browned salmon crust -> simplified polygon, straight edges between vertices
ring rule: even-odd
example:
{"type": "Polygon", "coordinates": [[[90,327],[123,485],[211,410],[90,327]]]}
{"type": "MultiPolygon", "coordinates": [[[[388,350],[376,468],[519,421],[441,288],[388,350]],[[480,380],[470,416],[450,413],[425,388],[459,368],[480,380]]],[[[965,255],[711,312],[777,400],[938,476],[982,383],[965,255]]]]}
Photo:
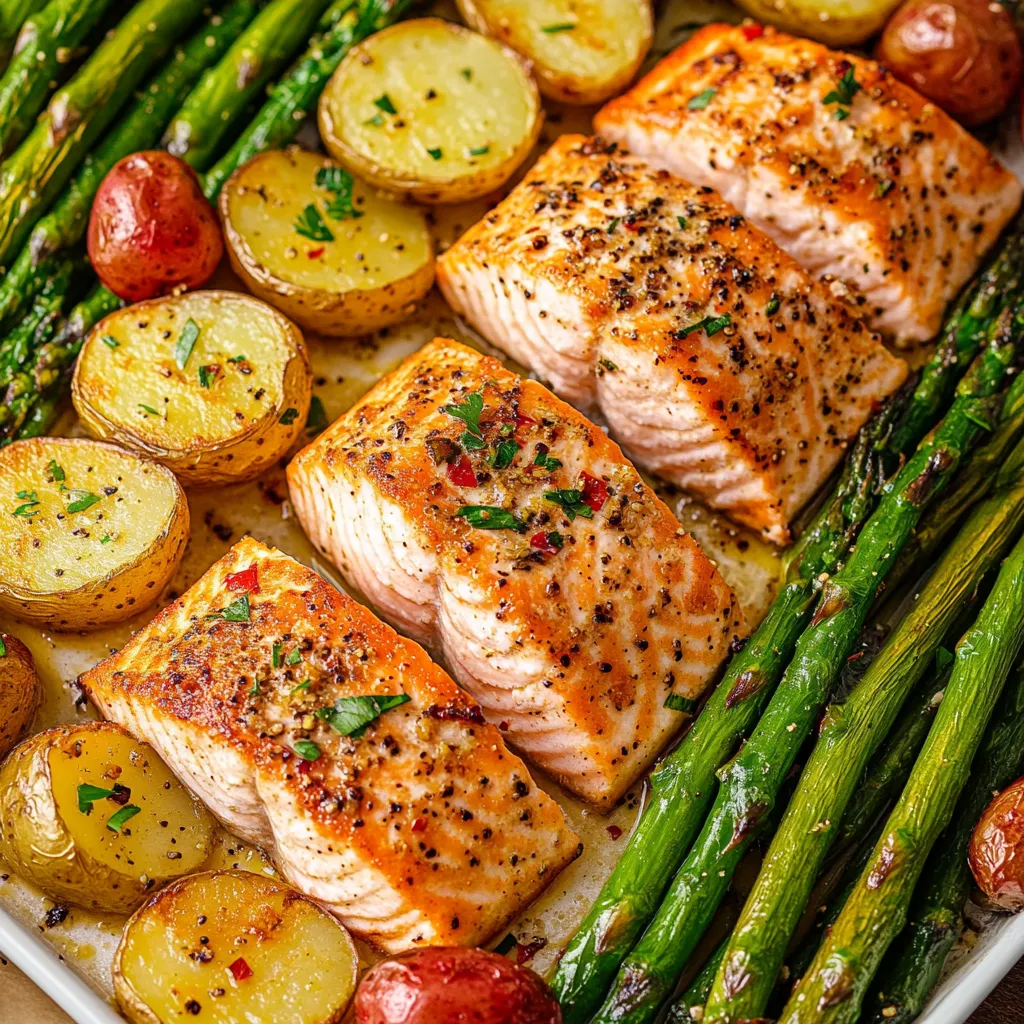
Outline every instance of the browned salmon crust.
{"type": "Polygon", "coordinates": [[[449,302],[492,342],[550,382],[557,393],[585,410],[599,408],[615,437],[637,463],[678,484],[779,544],[789,540],[788,523],[833,471],[848,442],[877,404],[903,381],[907,369],[829,291],[709,189],[692,186],[610,145],[575,136],[562,136],[507,199],[468,232],[438,262],[438,281],[449,302]]]}
{"type": "Polygon", "coordinates": [[[685,713],[705,690],[744,624],[737,602],[718,571],[602,431],[534,381],[522,379],[496,361],[446,339],[438,339],[410,358],[293,460],[288,470],[290,493],[301,522],[313,542],[398,628],[434,647],[511,743],[582,798],[607,807],[623,794],[688,717],[685,713]]]}
{"type": "Polygon", "coordinates": [[[867,322],[901,342],[925,341],[939,330],[945,306],[974,274],[981,259],[1019,206],[1022,186],[982,144],[939,108],[896,79],[878,63],[758,25],[732,26],[708,25],[662,61],[631,90],[606,105],[595,118],[595,129],[604,137],[698,185],[711,186],[811,272],[830,276],[850,290],[867,322]]]}
{"type": "Polygon", "coordinates": [[[153,745],[176,773],[233,832],[266,848],[291,883],[330,907],[352,931],[389,952],[424,945],[482,944],[528,904],[581,849],[556,803],[535,785],[522,761],[505,747],[498,729],[484,723],[479,707],[420,649],[297,561],[246,537],[124,647],[81,678],[102,713],[153,745]],[[406,694],[409,700],[382,713],[361,732],[343,736],[319,716],[340,698],[406,694]]]}

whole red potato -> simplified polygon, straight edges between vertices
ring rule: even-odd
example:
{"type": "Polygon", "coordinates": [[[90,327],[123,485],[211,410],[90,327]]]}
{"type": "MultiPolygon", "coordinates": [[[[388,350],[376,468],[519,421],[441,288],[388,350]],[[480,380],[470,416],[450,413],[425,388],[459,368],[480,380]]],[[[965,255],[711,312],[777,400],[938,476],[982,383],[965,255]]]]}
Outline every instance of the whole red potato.
{"type": "Polygon", "coordinates": [[[110,170],[99,187],[91,212],[87,238],[90,262],[104,285],[129,303],[163,295],[181,286],[194,289],[206,283],[215,271],[223,253],[222,233],[214,211],[202,193],[197,176],[185,162],[163,151],[145,151],[125,157],[110,170]]]}
{"type": "Polygon", "coordinates": [[[1012,16],[995,0],[907,0],[889,20],[879,42],[877,56],[897,78],[910,85],[963,124],[976,125],[990,120],[1001,113],[1019,89],[1022,63],[1021,46],[1012,16]]]}
{"type": "Polygon", "coordinates": [[[1016,912],[1024,908],[1024,777],[1012,784],[994,798],[983,814],[972,834],[968,852],[970,867],[979,887],[993,905],[1001,909],[1016,912]]]}
{"type": "Polygon", "coordinates": [[[410,952],[378,963],[363,978],[355,998],[355,1024],[561,1024],[561,1009],[547,986],[535,973],[496,954],[476,949],[434,947],[410,952]]]}

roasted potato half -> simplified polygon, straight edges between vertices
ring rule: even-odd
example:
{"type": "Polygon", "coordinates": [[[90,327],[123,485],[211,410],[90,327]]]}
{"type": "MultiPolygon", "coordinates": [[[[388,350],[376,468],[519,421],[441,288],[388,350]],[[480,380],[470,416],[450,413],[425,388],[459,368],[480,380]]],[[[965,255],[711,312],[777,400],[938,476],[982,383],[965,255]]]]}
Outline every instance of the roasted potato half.
{"type": "Polygon", "coordinates": [[[736,0],[738,6],[756,19],[800,36],[806,36],[833,47],[861,45],[882,29],[891,14],[900,4],[901,0],[736,0]]]}
{"type": "Polygon", "coordinates": [[[291,321],[259,299],[229,291],[198,291],[146,301],[117,311],[98,323],[84,343],[72,380],[72,398],[80,418],[95,436],[112,440],[164,463],[186,485],[231,484],[256,477],[283,456],[304,428],[311,397],[312,377],[308,353],[301,333],[291,321]]]}
{"type": "Polygon", "coordinates": [[[135,909],[153,886],[194,871],[202,865],[212,848],[214,823],[206,811],[176,779],[151,747],[136,740],[115,724],[101,722],[54,728],[35,735],[16,748],[0,768],[0,855],[17,875],[39,886],[51,898],[97,911],[125,912],[135,909]]]}
{"type": "Polygon", "coordinates": [[[253,293],[271,303],[305,327],[322,334],[342,337],[363,334],[399,322],[430,289],[434,278],[433,244],[424,211],[383,196],[326,158],[297,148],[260,154],[239,169],[221,190],[219,202],[231,263],[253,293]]]}
{"type": "Polygon", "coordinates": [[[40,703],[42,688],[31,653],[21,641],[11,635],[0,632],[0,758],[5,757],[29,728],[40,703]]]}
{"type": "Polygon", "coordinates": [[[329,152],[356,175],[377,186],[426,203],[454,203],[479,197],[497,190],[529,155],[539,135],[543,117],[537,87],[526,64],[512,49],[461,26],[432,17],[404,22],[375,34],[351,50],[331,78],[318,103],[320,134],[329,152]]]}
{"type": "Polygon", "coordinates": [[[282,882],[241,871],[207,872],[174,882],[147,902],[127,923],[113,961],[114,990],[121,1010],[133,1024],[176,1024],[193,1016],[213,1024],[234,1024],[241,1021],[277,1021],[292,1024],[331,1024],[340,1020],[355,988],[358,960],[353,942],[344,928],[315,903],[282,882]]]}
{"type": "Polygon", "coordinates": [[[543,95],[571,104],[597,104],[623,91],[634,78],[651,45],[654,32],[652,7],[648,0],[457,0],[457,5],[466,22],[475,29],[506,44],[531,62],[543,95]]]}
{"type": "Polygon", "coordinates": [[[19,441],[0,451],[0,586],[0,606],[20,618],[51,629],[69,631],[91,630],[129,618],[153,604],[180,564],[190,532],[187,499],[173,474],[162,466],[116,446],[85,439],[41,438],[19,441]]]}

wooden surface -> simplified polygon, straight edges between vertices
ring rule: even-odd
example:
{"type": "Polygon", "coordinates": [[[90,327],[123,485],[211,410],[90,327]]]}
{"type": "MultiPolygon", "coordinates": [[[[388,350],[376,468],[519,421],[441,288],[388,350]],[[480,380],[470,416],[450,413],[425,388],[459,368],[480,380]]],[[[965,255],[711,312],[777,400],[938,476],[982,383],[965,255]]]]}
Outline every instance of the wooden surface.
{"type": "MultiPolygon", "coordinates": [[[[12,965],[3,960],[0,964],[0,1024],[71,1024],[69,1018],[12,965]]],[[[991,996],[970,1018],[969,1024],[1024,1024],[1024,960],[1021,960],[991,996]]]]}

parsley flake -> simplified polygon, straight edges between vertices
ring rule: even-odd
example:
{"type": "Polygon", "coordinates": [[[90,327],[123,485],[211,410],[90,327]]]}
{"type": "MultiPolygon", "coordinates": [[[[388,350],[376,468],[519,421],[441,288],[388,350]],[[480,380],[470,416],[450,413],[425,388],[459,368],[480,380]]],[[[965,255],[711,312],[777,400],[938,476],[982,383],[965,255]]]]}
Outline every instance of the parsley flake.
{"type": "Polygon", "coordinates": [[[105,534],[100,541],[101,545],[105,545],[112,542],[112,539],[109,534],[105,534]]]}
{"type": "Polygon", "coordinates": [[[459,440],[462,447],[468,451],[479,450],[484,450],[487,446],[487,442],[482,438],[469,433],[468,431],[464,431],[459,440]]]}
{"type": "Polygon", "coordinates": [[[67,513],[76,513],[87,509],[102,500],[101,496],[82,489],[72,489],[68,491],[73,500],[66,506],[67,513]]]}
{"type": "Polygon", "coordinates": [[[706,108],[717,93],[717,89],[710,87],[703,90],[688,101],[687,105],[687,109],[692,110],[702,110],[706,108]]]}
{"type": "Polygon", "coordinates": [[[210,389],[211,385],[218,375],[219,367],[212,365],[206,365],[198,367],[198,377],[201,388],[210,389]]]}
{"type": "Polygon", "coordinates": [[[433,160],[437,161],[442,158],[442,150],[439,146],[438,148],[427,148],[427,152],[433,160]]]}
{"type": "Polygon", "coordinates": [[[293,225],[296,232],[304,237],[314,241],[334,241],[334,235],[327,226],[315,205],[311,203],[306,206],[293,225]]]}
{"type": "Polygon", "coordinates": [[[280,643],[274,643],[272,646],[272,667],[276,669],[280,667],[281,663],[281,653],[284,646],[280,643]]]}
{"type": "Polygon", "coordinates": [[[118,810],[106,823],[106,828],[116,833],[120,833],[124,825],[132,818],[141,812],[141,807],[129,804],[118,810]]]}
{"type": "Polygon", "coordinates": [[[666,698],[663,706],[672,710],[689,713],[695,711],[699,701],[688,698],[676,693],[669,693],[666,698]]]}
{"type": "Polygon", "coordinates": [[[293,748],[296,754],[303,760],[312,762],[318,760],[321,755],[321,751],[318,745],[313,741],[306,739],[299,739],[294,741],[293,748]]]}
{"type": "Polygon", "coordinates": [[[260,684],[259,680],[254,680],[253,683],[248,692],[248,697],[255,697],[260,695],[261,691],[260,684]]]}
{"type": "Polygon", "coordinates": [[[290,695],[295,695],[299,693],[308,691],[311,686],[311,680],[307,678],[294,686],[290,692],[290,695]]]}
{"type": "Polygon", "coordinates": [[[543,26],[541,30],[546,34],[554,34],[574,30],[577,23],[573,22],[566,22],[564,23],[559,23],[543,26]]]}
{"type": "Polygon", "coordinates": [[[778,312],[781,304],[779,299],[777,296],[773,295],[769,300],[765,307],[765,312],[767,316],[771,316],[778,312]]]}
{"type": "Polygon", "coordinates": [[[297,409],[290,407],[284,411],[279,419],[279,422],[284,425],[290,425],[295,421],[299,414],[297,409]]]}
{"type": "Polygon", "coordinates": [[[310,406],[305,426],[307,433],[313,434],[322,431],[327,425],[327,415],[323,404],[319,396],[313,395],[310,402],[310,406]]]}
{"type": "Polygon", "coordinates": [[[606,228],[606,234],[613,234],[621,222],[622,218],[620,217],[614,217],[608,224],[606,228]]]}
{"type": "Polygon", "coordinates": [[[543,467],[545,470],[552,471],[562,466],[561,461],[549,455],[549,449],[544,445],[538,445],[533,463],[533,465],[543,467]]]}
{"type": "Polygon", "coordinates": [[[239,354],[230,358],[228,361],[229,363],[236,364],[248,361],[247,357],[243,354],[239,354]]]}
{"type": "Polygon", "coordinates": [[[511,464],[520,447],[518,443],[513,440],[502,440],[498,444],[490,460],[490,465],[495,469],[505,469],[511,464]]]}
{"type": "Polygon", "coordinates": [[[138,407],[148,414],[159,415],[156,409],[155,409],[150,406],[143,403],[139,403],[138,407]]]}
{"type": "Polygon", "coordinates": [[[285,664],[292,667],[302,661],[302,656],[298,647],[296,647],[288,654],[285,660],[285,664]]]}
{"type": "Polygon", "coordinates": [[[463,421],[469,433],[478,437],[482,436],[479,420],[484,404],[483,393],[480,391],[469,394],[463,402],[442,407],[441,411],[463,421]]]}
{"type": "Polygon", "coordinates": [[[353,197],[354,177],[347,171],[337,166],[327,166],[319,169],[316,176],[316,185],[332,193],[333,197],[325,208],[328,215],[334,220],[357,219],[363,216],[363,211],[355,209],[353,197]]]}
{"type": "Polygon", "coordinates": [[[391,695],[372,695],[345,697],[337,699],[333,706],[316,710],[315,716],[326,723],[339,734],[355,738],[361,737],[369,725],[387,711],[409,702],[411,698],[405,693],[391,695]]]}
{"type": "Polygon", "coordinates": [[[119,343],[116,338],[110,335],[103,335],[100,340],[111,349],[119,347],[119,343]]]}
{"type": "Polygon", "coordinates": [[[398,113],[389,96],[385,93],[373,101],[374,105],[380,110],[387,114],[394,115],[398,113]]]}
{"type": "Polygon", "coordinates": [[[47,467],[50,478],[52,482],[60,483],[66,481],[66,474],[62,467],[57,463],[55,459],[51,459],[47,467]]]}
{"type": "Polygon", "coordinates": [[[2,634],[0,634],[0,658],[6,657],[7,653],[6,643],[2,634]]]}
{"type": "Polygon", "coordinates": [[[184,370],[192,353],[199,335],[200,329],[191,316],[186,322],[175,344],[173,353],[175,362],[179,370],[184,370]]]}
{"type": "Polygon", "coordinates": [[[861,89],[860,83],[856,80],[854,66],[848,66],[844,73],[838,80],[835,88],[826,95],[821,102],[826,105],[834,103],[849,106],[852,102],[854,97],[861,89]]]}
{"type": "Polygon", "coordinates": [[[38,514],[39,510],[38,507],[40,503],[36,500],[31,500],[17,507],[13,510],[12,515],[24,518],[31,518],[38,514]]]}
{"type": "Polygon", "coordinates": [[[488,144],[483,146],[477,147],[469,149],[469,156],[479,156],[487,154],[491,148],[488,144]]]}
{"type": "Polygon", "coordinates": [[[677,340],[682,340],[690,334],[703,329],[709,338],[731,324],[731,314],[724,314],[720,316],[708,316],[686,327],[674,332],[673,337],[677,340]]]}
{"type": "Polygon", "coordinates": [[[559,489],[554,491],[545,492],[543,496],[548,501],[558,505],[562,508],[570,522],[578,516],[588,519],[593,518],[594,512],[590,506],[584,503],[582,491],[575,489],[559,489]]]}
{"type": "Polygon", "coordinates": [[[677,221],[680,228],[684,230],[688,227],[688,221],[686,217],[681,216],[677,216],[677,221]]]}
{"type": "Polygon", "coordinates": [[[230,622],[247,622],[251,620],[251,612],[249,598],[247,594],[237,598],[224,608],[206,615],[205,620],[218,619],[230,622]]]}
{"type": "Polygon", "coordinates": [[[471,68],[463,68],[460,73],[467,82],[472,80],[473,73],[471,68]]]}
{"type": "Polygon", "coordinates": [[[895,187],[895,182],[890,179],[883,179],[878,182],[874,191],[874,195],[879,198],[883,197],[895,187]]]}
{"type": "Polygon", "coordinates": [[[479,529],[510,529],[520,533],[526,528],[524,523],[512,513],[500,507],[475,505],[460,507],[454,515],[465,519],[472,526],[479,529]]]}

